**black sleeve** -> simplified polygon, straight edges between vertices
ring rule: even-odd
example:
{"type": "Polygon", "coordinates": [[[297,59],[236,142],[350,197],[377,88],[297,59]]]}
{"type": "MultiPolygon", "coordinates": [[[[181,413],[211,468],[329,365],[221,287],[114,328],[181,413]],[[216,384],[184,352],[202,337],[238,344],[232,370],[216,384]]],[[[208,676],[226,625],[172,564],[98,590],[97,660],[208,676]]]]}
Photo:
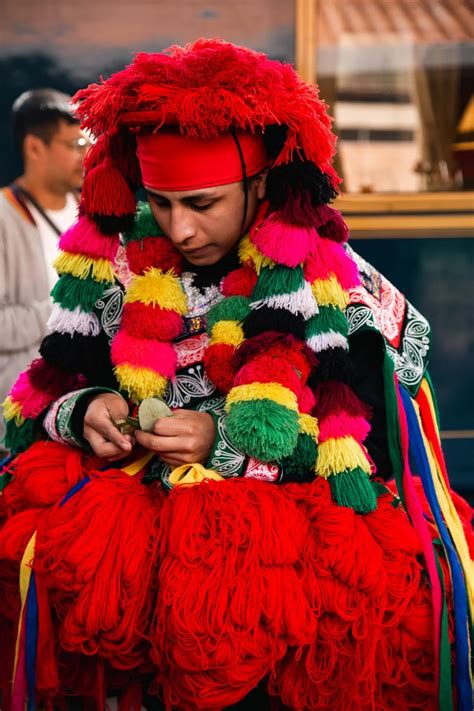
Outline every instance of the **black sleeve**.
{"type": "Polygon", "coordinates": [[[349,338],[350,348],[350,356],[354,371],[354,390],[361,400],[371,408],[372,413],[370,434],[364,443],[377,468],[376,476],[387,480],[393,477],[393,471],[388,447],[387,424],[385,402],[383,371],[383,365],[385,353],[385,346],[383,338],[380,334],[374,331],[362,331],[354,334],[349,338]]]}

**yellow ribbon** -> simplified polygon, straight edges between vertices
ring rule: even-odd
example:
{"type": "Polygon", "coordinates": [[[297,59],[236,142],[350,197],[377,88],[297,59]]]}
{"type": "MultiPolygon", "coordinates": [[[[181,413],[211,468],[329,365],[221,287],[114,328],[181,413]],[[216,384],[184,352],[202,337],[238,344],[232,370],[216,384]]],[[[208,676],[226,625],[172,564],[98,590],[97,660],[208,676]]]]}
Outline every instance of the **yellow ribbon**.
{"type": "MultiPolygon", "coordinates": [[[[464,573],[466,584],[468,601],[471,617],[474,612],[474,567],[470,557],[469,551],[463,528],[445,480],[431,445],[423,429],[418,403],[414,400],[414,406],[423,440],[436,494],[445,523],[449,531],[460,560],[464,573]]],[[[432,409],[433,405],[431,398],[427,398],[432,409]]]]}
{"type": "Polygon", "coordinates": [[[189,485],[199,483],[207,479],[208,480],[220,481],[225,478],[212,469],[207,469],[202,465],[198,463],[194,463],[192,464],[186,464],[173,469],[169,477],[169,483],[173,486],[189,485]]]}
{"type": "Polygon", "coordinates": [[[13,679],[15,678],[19,655],[19,646],[22,633],[23,625],[24,609],[26,604],[27,596],[32,570],[32,564],[34,556],[36,537],[36,530],[29,540],[21,560],[19,578],[19,583],[21,604],[21,608],[15,648],[13,679]]]}
{"type": "Polygon", "coordinates": [[[133,462],[122,469],[123,472],[130,476],[134,476],[142,470],[146,465],[153,457],[156,453],[153,451],[149,451],[139,459],[133,462]]]}

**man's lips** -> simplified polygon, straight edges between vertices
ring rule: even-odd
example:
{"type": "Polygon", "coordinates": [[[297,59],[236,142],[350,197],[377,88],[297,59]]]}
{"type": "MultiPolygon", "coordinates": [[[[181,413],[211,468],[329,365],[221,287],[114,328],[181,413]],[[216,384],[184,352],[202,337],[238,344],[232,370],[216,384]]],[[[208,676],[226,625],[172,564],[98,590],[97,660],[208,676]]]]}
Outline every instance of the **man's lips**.
{"type": "Polygon", "coordinates": [[[194,255],[203,252],[209,248],[209,244],[201,247],[189,249],[184,249],[184,247],[181,251],[185,254],[188,255],[194,255]]]}

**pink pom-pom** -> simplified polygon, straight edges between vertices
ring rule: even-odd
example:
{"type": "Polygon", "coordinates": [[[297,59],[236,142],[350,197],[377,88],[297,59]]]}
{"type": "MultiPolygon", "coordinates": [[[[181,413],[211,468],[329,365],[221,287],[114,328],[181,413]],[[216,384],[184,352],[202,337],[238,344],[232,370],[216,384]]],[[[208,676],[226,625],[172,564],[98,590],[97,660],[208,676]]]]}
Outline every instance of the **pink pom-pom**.
{"type": "Polygon", "coordinates": [[[10,397],[13,401],[21,404],[21,413],[24,418],[36,418],[54,399],[51,393],[45,392],[34,387],[29,379],[27,372],[23,372],[19,376],[10,393],[10,397]]]}
{"type": "Polygon", "coordinates": [[[112,342],[111,353],[112,361],[114,365],[118,365],[129,364],[133,366],[149,368],[162,375],[169,378],[175,374],[177,361],[175,349],[172,344],[153,339],[143,338],[137,338],[128,334],[124,331],[119,331],[112,342]]]}
{"type": "Polygon", "coordinates": [[[359,442],[363,442],[369,434],[371,428],[369,423],[364,417],[358,416],[352,416],[345,413],[340,413],[336,415],[330,415],[319,422],[320,428],[319,442],[323,442],[330,438],[336,438],[350,436],[359,442]]]}
{"type": "Polygon", "coordinates": [[[59,248],[64,251],[82,254],[94,258],[104,258],[113,261],[115,257],[119,244],[119,235],[106,235],[101,233],[97,228],[94,222],[86,216],[82,216],[60,237],[59,248]]]}
{"type": "Polygon", "coordinates": [[[318,236],[316,228],[293,225],[283,222],[277,214],[273,213],[259,226],[252,228],[250,232],[250,238],[253,243],[264,255],[277,263],[290,267],[295,267],[299,264],[303,263],[313,248],[318,236]]]}
{"type": "Polygon", "coordinates": [[[360,279],[357,267],[354,261],[347,253],[341,244],[325,238],[318,238],[315,242],[313,248],[304,265],[304,273],[305,279],[312,284],[317,279],[328,279],[333,273],[343,289],[348,290],[360,284],[360,279]]]}

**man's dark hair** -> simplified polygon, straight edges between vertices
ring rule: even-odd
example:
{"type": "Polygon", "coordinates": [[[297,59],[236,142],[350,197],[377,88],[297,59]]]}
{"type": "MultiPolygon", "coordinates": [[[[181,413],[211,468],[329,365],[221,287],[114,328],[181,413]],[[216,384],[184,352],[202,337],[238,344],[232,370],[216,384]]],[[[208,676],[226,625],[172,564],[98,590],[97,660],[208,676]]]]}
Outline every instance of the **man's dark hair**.
{"type": "Polygon", "coordinates": [[[49,144],[58,128],[59,122],[64,121],[70,124],[78,124],[79,120],[74,115],[74,107],[70,104],[71,97],[64,93],[50,88],[28,90],[17,98],[12,107],[13,131],[14,139],[18,149],[22,154],[24,139],[28,134],[32,134],[49,144]]]}

